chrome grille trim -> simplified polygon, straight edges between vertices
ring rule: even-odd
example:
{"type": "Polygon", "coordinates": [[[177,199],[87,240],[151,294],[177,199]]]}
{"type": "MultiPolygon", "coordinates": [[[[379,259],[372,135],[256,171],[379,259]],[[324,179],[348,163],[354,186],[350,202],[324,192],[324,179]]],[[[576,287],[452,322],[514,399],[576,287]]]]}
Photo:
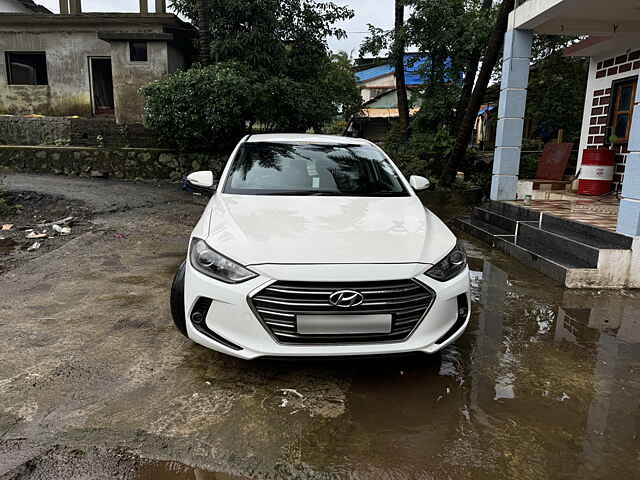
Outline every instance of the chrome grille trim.
{"type": "Polygon", "coordinates": [[[429,311],[435,300],[435,292],[427,286],[413,279],[408,280],[369,282],[298,282],[276,281],[248,295],[248,303],[258,319],[276,342],[291,345],[319,344],[324,345],[402,342],[409,338],[429,311]],[[392,328],[390,333],[378,334],[361,334],[309,335],[297,333],[297,315],[330,314],[380,314],[387,313],[392,314],[392,328]],[[364,302],[360,305],[346,309],[334,306],[329,303],[329,295],[340,290],[353,290],[361,293],[364,297],[364,302]]]}

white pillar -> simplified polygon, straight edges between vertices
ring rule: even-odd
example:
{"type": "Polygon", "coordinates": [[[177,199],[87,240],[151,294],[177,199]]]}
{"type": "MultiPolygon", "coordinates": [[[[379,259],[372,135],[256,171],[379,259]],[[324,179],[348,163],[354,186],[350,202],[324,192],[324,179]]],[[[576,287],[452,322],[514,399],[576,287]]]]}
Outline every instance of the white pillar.
{"type": "MultiPolygon", "coordinates": [[[[640,236],[640,88],[637,88],[634,103],[634,109],[628,146],[629,153],[627,157],[622,189],[622,197],[618,215],[617,232],[633,236],[640,236]]],[[[639,87],[640,85],[640,75],[639,77],[639,87]]]]}
{"type": "Polygon", "coordinates": [[[516,196],[519,166],[524,124],[524,120],[533,32],[525,30],[509,30],[505,35],[501,90],[500,95],[496,136],[491,192],[490,199],[495,200],[515,200],[516,196]]]}
{"type": "Polygon", "coordinates": [[[69,0],[69,9],[71,14],[78,14],[82,13],[82,9],[81,0],[69,0]]]}

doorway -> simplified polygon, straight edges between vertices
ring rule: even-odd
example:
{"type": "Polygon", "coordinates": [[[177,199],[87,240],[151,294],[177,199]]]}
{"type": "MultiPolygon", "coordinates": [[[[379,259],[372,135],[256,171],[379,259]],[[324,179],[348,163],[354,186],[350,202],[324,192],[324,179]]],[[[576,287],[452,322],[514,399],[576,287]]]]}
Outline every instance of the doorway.
{"type": "Polygon", "coordinates": [[[89,57],[90,69],[91,90],[93,110],[94,115],[114,115],[114,105],[113,86],[111,60],[109,57],[89,57]]]}

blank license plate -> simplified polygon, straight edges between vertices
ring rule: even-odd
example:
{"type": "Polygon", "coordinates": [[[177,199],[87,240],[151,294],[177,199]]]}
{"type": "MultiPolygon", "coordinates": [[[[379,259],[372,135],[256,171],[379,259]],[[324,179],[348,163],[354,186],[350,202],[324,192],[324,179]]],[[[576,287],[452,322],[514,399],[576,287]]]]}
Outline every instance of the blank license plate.
{"type": "Polygon", "coordinates": [[[392,324],[392,314],[378,314],[374,315],[297,315],[297,326],[299,334],[359,334],[390,333],[392,324]]]}

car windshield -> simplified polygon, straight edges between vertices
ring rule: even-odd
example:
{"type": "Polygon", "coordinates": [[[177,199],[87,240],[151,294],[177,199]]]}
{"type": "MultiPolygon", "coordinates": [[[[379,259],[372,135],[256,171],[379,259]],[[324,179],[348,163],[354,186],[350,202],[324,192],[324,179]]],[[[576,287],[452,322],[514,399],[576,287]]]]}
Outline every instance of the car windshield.
{"type": "Polygon", "coordinates": [[[255,143],[248,142],[242,145],[231,167],[223,193],[251,195],[315,195],[338,196],[405,196],[409,195],[393,167],[380,151],[370,146],[362,145],[255,143]]]}

